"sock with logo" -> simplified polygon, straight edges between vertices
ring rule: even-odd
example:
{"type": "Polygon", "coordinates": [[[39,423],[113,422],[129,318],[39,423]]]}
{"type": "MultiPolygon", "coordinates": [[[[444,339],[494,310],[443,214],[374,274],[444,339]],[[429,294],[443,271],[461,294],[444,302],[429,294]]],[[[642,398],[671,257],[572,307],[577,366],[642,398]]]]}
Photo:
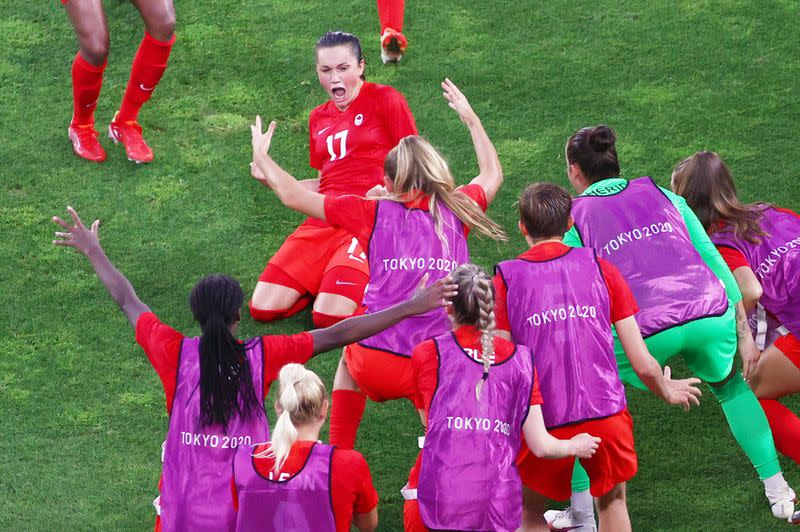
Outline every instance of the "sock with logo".
{"type": "Polygon", "coordinates": [[[107,61],[98,66],[91,65],[78,53],[75,57],[72,66],[73,100],[73,114],[71,125],[89,125],[94,123],[94,112],[96,108],[102,85],[104,71],[107,65],[107,61]]]}
{"type": "Polygon", "coordinates": [[[773,436],[777,450],[782,454],[792,459],[795,463],[800,464],[800,418],[789,409],[777,400],[771,399],[759,399],[773,433],[773,436]]]}
{"type": "Polygon", "coordinates": [[[377,0],[378,13],[380,21],[382,34],[387,27],[391,28],[402,33],[404,14],[404,0],[377,0]]]}
{"type": "Polygon", "coordinates": [[[116,120],[119,122],[136,121],[141,107],[151,96],[154,89],[160,80],[167,67],[168,60],[175,39],[175,35],[167,42],[159,41],[146,32],[133,61],[129,81],[116,120]]]}
{"type": "Polygon", "coordinates": [[[330,428],[330,443],[341,449],[353,449],[359,426],[366,406],[366,396],[359,391],[345,390],[333,390],[331,397],[332,402],[330,428]]]}

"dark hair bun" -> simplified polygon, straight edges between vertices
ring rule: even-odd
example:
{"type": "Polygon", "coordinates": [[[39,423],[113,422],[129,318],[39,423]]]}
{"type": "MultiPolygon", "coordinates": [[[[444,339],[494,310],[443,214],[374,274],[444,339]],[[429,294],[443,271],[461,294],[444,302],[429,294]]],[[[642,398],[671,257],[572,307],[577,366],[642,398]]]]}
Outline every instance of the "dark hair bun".
{"type": "Polygon", "coordinates": [[[612,129],[605,125],[599,125],[588,131],[587,140],[588,144],[591,149],[596,152],[605,152],[614,146],[616,138],[612,129]]]}

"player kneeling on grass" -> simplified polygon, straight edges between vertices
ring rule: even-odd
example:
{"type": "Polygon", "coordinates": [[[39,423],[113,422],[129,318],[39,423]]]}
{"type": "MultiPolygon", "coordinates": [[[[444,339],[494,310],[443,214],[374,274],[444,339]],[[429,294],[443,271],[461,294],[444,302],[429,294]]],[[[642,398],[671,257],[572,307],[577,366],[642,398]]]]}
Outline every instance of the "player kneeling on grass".
{"type": "Polygon", "coordinates": [[[742,292],[744,309],[751,314],[750,324],[761,350],[766,347],[749,381],[766,414],[778,449],[800,465],[800,419],[777,400],[782,397],[800,393],[800,279],[800,216],[792,211],[764,203],[744,205],[739,201],[730,172],[718,155],[712,152],[700,152],[679,163],[672,175],[672,189],[683,197],[696,214],[730,268],[742,292]]]}
{"type": "MultiPolygon", "coordinates": [[[[451,81],[441,83],[446,100],[470,131],[480,172],[468,185],[456,188],[447,164],[433,146],[419,136],[407,136],[387,154],[384,166],[386,188],[378,187],[367,199],[355,196],[329,197],[306,189],[274,162],[267,152],[275,126],[273,121],[266,133],[262,133],[260,117],[253,128],[253,159],[261,173],[253,176],[274,190],[284,205],[348,231],[356,237],[366,251],[371,277],[362,312],[369,314],[406,298],[412,288],[428,273],[433,280],[443,278],[457,265],[469,262],[467,239],[470,228],[495,239],[506,239],[502,229],[484,214],[502,182],[502,170],[494,147],[466,98],[451,81]]],[[[335,377],[332,396],[331,442],[341,448],[353,448],[367,397],[377,402],[407,398],[413,402],[416,396],[410,357],[413,348],[423,340],[446,332],[450,328],[446,313],[440,309],[404,322],[364,341],[347,346],[335,377]]]]}
{"type": "Polygon", "coordinates": [[[271,442],[253,447],[243,446],[236,451],[233,468],[233,486],[234,506],[237,510],[236,531],[277,531],[349,532],[351,522],[362,532],[375,530],[378,523],[377,507],[378,495],[373,485],[368,464],[358,451],[338,449],[318,441],[320,430],[326,422],[329,404],[324,385],[317,375],[298,364],[287,364],[279,373],[280,390],[274,406],[279,417],[271,436],[271,442]]]}
{"type": "Polygon", "coordinates": [[[454,295],[454,286],[441,280],[427,289],[418,291],[411,299],[380,312],[348,319],[328,328],[289,336],[270,335],[241,341],[234,336],[239,324],[244,296],[238,282],[227,276],[213,275],[201,279],[193,289],[189,299],[191,310],[202,331],[201,337],[189,338],[162,323],[138,297],[129,281],[113,265],[105,254],[98,237],[99,219],[88,230],[73,209],[68,207],[73,226],[54,216],[54,221],[67,231],[57,233],[53,244],[73,247],[88,257],[97,275],[136,331],[136,341],[141,345],[162,381],[170,420],[164,450],[160,497],[155,503],[157,511],[156,530],[229,530],[235,525],[235,517],[230,495],[230,469],[236,447],[268,440],[269,432],[263,405],[269,386],[285,363],[308,361],[312,356],[370,336],[410,316],[427,312],[446,304],[444,299],[454,295]]]}
{"type": "MultiPolygon", "coordinates": [[[[612,330],[614,325],[633,369],[650,390],[667,403],[679,405],[688,410],[691,404],[699,405],[700,390],[695,387],[699,379],[671,380],[668,366],[663,373],[658,363],[647,351],[634,315],[638,309],[626,282],[615,267],[597,256],[593,249],[571,249],[562,243],[562,236],[572,224],[570,210],[572,201],[568,192],[553,183],[538,183],[528,187],[519,198],[520,229],[531,248],[516,258],[499,264],[494,282],[497,293],[497,327],[509,333],[514,342],[525,346],[533,352],[543,400],[542,411],[545,425],[554,437],[566,439],[585,431],[602,438],[597,454],[582,462],[591,478],[591,495],[597,497],[601,530],[628,531],[631,527],[627,511],[625,483],[635,475],[638,466],[633,437],[632,420],[627,410],[625,392],[618,373],[612,330]]],[[[544,460],[524,447],[517,460],[524,488],[523,530],[548,530],[542,515],[546,498],[564,500],[570,497],[570,476],[576,459],[544,460]]],[[[595,530],[592,513],[586,520],[575,524],[583,530],[595,530]]]]}
{"type": "Polygon", "coordinates": [[[541,402],[531,350],[495,335],[494,310],[494,290],[490,279],[478,266],[468,264],[459,267],[450,274],[459,291],[447,309],[453,323],[452,330],[420,344],[412,352],[412,363],[421,405],[420,414],[427,426],[424,446],[402,492],[405,498],[404,517],[406,531],[425,531],[429,529],[512,531],[520,527],[522,498],[520,479],[515,463],[523,434],[528,446],[539,456],[545,458],[561,458],[569,456],[588,458],[595,453],[601,439],[585,434],[578,434],[567,440],[559,440],[549,435],[543,422],[541,402]]]}

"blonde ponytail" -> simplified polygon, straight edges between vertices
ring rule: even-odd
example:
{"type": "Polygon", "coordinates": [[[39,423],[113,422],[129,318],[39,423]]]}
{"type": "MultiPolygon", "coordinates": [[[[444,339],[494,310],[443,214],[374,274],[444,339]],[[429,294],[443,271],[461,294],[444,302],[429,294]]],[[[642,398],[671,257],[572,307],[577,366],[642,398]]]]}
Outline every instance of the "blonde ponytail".
{"type": "Polygon", "coordinates": [[[320,378],[312,371],[305,369],[302,365],[292,363],[282,367],[279,373],[279,393],[276,402],[276,410],[280,413],[272,434],[270,446],[267,450],[255,456],[261,458],[265,457],[274,458],[274,472],[278,474],[298,436],[297,427],[305,425],[314,421],[321,415],[326,397],[325,387],[320,378]]]}
{"type": "Polygon", "coordinates": [[[481,379],[476,385],[475,393],[478,400],[484,383],[488,378],[490,368],[494,360],[495,315],[494,310],[494,288],[491,280],[481,268],[473,264],[465,264],[457,268],[449,275],[458,286],[458,292],[452,301],[452,306],[454,321],[459,324],[476,326],[481,332],[481,347],[483,367],[483,374],[481,379]]]}
{"type": "Polygon", "coordinates": [[[493,239],[505,241],[507,237],[501,226],[486,216],[476,202],[464,194],[456,193],[454,180],[446,162],[434,147],[426,140],[419,136],[406,136],[387,155],[384,165],[386,174],[393,182],[394,193],[384,198],[399,202],[406,202],[410,193],[418,193],[429,197],[429,210],[434,220],[436,234],[446,247],[447,245],[442,227],[443,221],[440,204],[446,205],[458,218],[464,224],[493,239]]]}

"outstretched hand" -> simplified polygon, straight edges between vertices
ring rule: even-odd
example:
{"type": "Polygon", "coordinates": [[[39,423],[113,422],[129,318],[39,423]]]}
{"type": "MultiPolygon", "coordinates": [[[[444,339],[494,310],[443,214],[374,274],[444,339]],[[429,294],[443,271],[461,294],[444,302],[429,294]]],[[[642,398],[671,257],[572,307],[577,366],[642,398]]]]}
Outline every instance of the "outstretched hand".
{"type": "Polygon", "coordinates": [[[409,302],[412,308],[412,314],[422,314],[434,309],[451,305],[450,299],[457,294],[458,285],[448,277],[440,279],[434,283],[430,287],[424,288],[429,278],[429,274],[425,273],[417,286],[415,292],[409,302]]]}
{"type": "Polygon", "coordinates": [[[581,433],[571,438],[570,442],[572,449],[572,455],[578,458],[588,459],[595,454],[601,441],[601,438],[593,436],[587,433],[581,433]]]}
{"type": "Polygon", "coordinates": [[[702,395],[701,390],[695,386],[701,382],[699,378],[693,378],[674,380],[671,379],[671,370],[669,366],[665,366],[663,374],[667,387],[670,391],[670,398],[669,403],[682,406],[684,411],[688,411],[692,405],[696,406],[700,405],[699,399],[702,395]]]}
{"type": "Polygon", "coordinates": [[[479,120],[478,117],[471,107],[466,97],[450,79],[446,78],[441,84],[443,91],[443,96],[448,102],[448,106],[457,112],[462,122],[468,126],[479,120]]]}
{"type": "Polygon", "coordinates": [[[92,224],[90,229],[86,228],[76,211],[71,206],[67,206],[67,210],[75,225],[71,225],[57,216],[53,216],[52,219],[55,223],[67,230],[54,233],[58,239],[52,241],[54,245],[73,247],[83,254],[88,256],[91,251],[101,248],[98,235],[100,220],[95,220],[92,224]]]}
{"type": "Polygon", "coordinates": [[[261,117],[257,116],[255,122],[251,127],[253,158],[253,162],[250,163],[251,176],[263,184],[270,186],[270,182],[268,178],[261,169],[256,162],[257,156],[262,154],[267,155],[270,147],[272,138],[277,124],[274,120],[271,121],[266,132],[262,132],[262,124],[261,117]]]}

